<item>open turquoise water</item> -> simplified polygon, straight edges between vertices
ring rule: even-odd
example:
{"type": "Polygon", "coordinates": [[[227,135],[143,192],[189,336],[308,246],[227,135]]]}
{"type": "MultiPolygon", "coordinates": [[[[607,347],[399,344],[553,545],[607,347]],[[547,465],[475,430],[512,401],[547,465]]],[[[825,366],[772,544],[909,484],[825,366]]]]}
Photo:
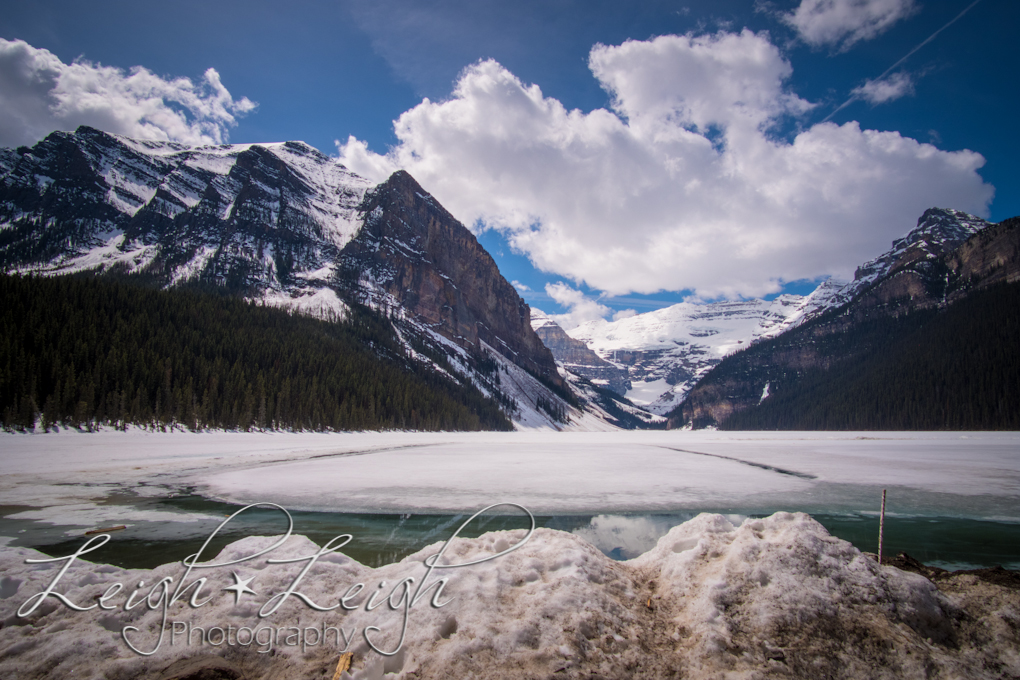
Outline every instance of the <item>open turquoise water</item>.
{"type": "MultiPolygon", "coordinates": [[[[1020,569],[1020,524],[968,518],[931,516],[902,516],[893,514],[885,518],[884,553],[889,556],[903,551],[929,565],[950,569],[965,569],[1000,565],[1013,570],[1020,569]]],[[[208,519],[176,522],[141,522],[111,533],[112,539],[88,558],[129,568],[148,568],[180,560],[196,551],[221,521],[240,507],[192,495],[158,499],[124,497],[116,501],[146,510],[155,509],[179,513],[182,519],[199,515],[208,519]]],[[[340,534],[351,534],[354,538],[342,551],[358,561],[373,567],[396,561],[431,544],[445,540],[467,519],[467,515],[406,514],[402,515],[293,512],[294,533],[305,535],[320,545],[340,534]]],[[[614,559],[629,559],[652,547],[659,536],[697,514],[694,510],[676,514],[549,515],[536,517],[537,526],[578,533],[614,559]]],[[[0,506],[0,535],[13,538],[7,545],[32,547],[54,556],[71,555],[85,540],[84,529],[10,517],[25,507],[0,506]]],[[[811,515],[835,536],[849,541],[863,551],[876,552],[879,520],[875,513],[815,512],[811,515]]],[[[210,543],[209,554],[231,542],[247,536],[283,534],[288,521],[278,510],[253,508],[234,518],[210,543]]],[[[530,521],[523,515],[494,515],[480,518],[460,535],[473,537],[492,530],[526,528],[530,521]]],[[[767,516],[782,508],[706,508],[702,511],[723,513],[736,523],[748,516],[767,516]]]]}

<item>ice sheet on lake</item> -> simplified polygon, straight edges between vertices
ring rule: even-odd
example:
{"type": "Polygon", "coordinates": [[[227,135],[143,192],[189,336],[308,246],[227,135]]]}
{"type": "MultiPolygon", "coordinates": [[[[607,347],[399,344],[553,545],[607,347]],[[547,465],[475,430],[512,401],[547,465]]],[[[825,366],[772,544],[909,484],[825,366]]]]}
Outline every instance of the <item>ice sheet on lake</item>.
{"type": "Polygon", "coordinates": [[[715,502],[719,499],[719,475],[726,476],[726,492],[747,495],[763,492],[794,493],[807,487],[806,481],[785,475],[771,474],[734,462],[687,455],[652,446],[622,451],[617,446],[592,443],[571,447],[533,442],[524,448],[514,441],[487,441],[483,449],[472,442],[453,442],[419,448],[377,452],[370,455],[326,458],[216,474],[204,478],[200,485],[210,495],[250,503],[270,495],[273,501],[290,508],[371,512],[469,512],[497,500],[514,501],[540,513],[597,512],[607,510],[663,510],[715,502]]]}
{"type": "Polygon", "coordinates": [[[406,513],[473,511],[495,501],[514,501],[537,513],[617,514],[715,510],[740,513],[750,508],[818,512],[876,512],[882,487],[890,489],[889,512],[1020,521],[1020,433],[777,433],[661,432],[560,433],[542,432],[490,433],[361,433],[339,434],[250,433],[133,433],[18,435],[0,434],[6,474],[0,479],[0,503],[52,507],[97,503],[119,491],[159,497],[194,487],[213,496],[240,503],[273,501],[291,509],[406,513]]]}
{"type": "MultiPolygon", "coordinates": [[[[34,520],[50,524],[83,527],[118,525],[130,526],[140,522],[203,522],[222,518],[202,513],[171,512],[155,510],[141,510],[130,505],[114,505],[90,503],[78,503],[31,509],[7,515],[7,520],[34,520]]],[[[80,531],[67,532],[77,535],[80,531]]]]}
{"type": "Polygon", "coordinates": [[[413,448],[376,451],[369,455],[327,457],[206,474],[195,481],[206,494],[237,502],[274,501],[291,508],[356,512],[466,512],[499,500],[519,502],[535,512],[553,514],[623,512],[659,513],[712,508],[740,512],[749,508],[858,512],[876,509],[881,488],[889,488],[896,503],[889,509],[904,514],[936,514],[996,518],[1002,521],[1020,521],[1020,439],[1015,435],[923,435],[876,437],[815,435],[751,436],[667,432],[584,435],[531,435],[451,437],[413,448]]]}

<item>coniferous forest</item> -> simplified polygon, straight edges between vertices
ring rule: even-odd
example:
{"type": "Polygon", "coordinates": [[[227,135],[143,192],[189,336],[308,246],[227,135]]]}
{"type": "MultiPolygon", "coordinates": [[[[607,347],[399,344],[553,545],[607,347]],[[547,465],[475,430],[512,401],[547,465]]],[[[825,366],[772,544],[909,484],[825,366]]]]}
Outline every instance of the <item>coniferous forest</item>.
{"type": "MultiPolygon", "coordinates": [[[[1020,430],[1020,284],[1000,284],[977,292],[939,312],[928,310],[864,325],[853,333],[826,337],[827,344],[849,344],[841,353],[850,357],[812,370],[781,385],[758,405],[735,413],[721,424],[722,430],[1020,430]]],[[[734,355],[729,363],[738,364],[742,356],[734,355]]]]}
{"type": "Polygon", "coordinates": [[[50,278],[0,275],[0,413],[5,429],[30,429],[40,416],[44,427],[60,424],[90,429],[100,425],[240,429],[361,430],[392,429],[429,430],[509,430],[513,426],[496,404],[473,387],[455,384],[407,358],[387,319],[366,308],[353,308],[342,323],[323,321],[221,295],[185,290],[163,291],[105,278],[69,276],[50,278]]]}

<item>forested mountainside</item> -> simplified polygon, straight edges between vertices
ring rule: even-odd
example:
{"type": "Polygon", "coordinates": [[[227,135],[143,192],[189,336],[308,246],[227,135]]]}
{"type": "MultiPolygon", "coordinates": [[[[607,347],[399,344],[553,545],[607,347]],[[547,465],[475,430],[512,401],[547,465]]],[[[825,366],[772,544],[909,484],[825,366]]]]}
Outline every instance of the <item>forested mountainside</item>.
{"type": "Polygon", "coordinates": [[[925,245],[900,248],[877,277],[868,267],[849,301],[787,332],[728,357],[708,373],[670,415],[670,427],[718,426],[725,429],[1016,429],[1020,424],[1020,389],[1020,217],[981,229],[962,242],[938,252],[925,245]]]}
{"type": "Polygon", "coordinates": [[[74,133],[54,132],[34,146],[0,150],[0,263],[5,271],[53,276],[77,273],[130,278],[153,287],[198,289],[226,293],[329,320],[344,319],[355,306],[366,306],[386,316],[406,354],[419,357],[439,377],[492,398],[512,421],[524,427],[612,427],[612,418],[599,409],[588,409],[561,378],[551,354],[530,327],[530,310],[471,233],[406,173],[397,172],[378,187],[302,142],[191,147],[173,143],[134,140],[83,126],[74,133]],[[510,379],[496,383],[496,364],[510,379]]]}
{"type": "Polygon", "coordinates": [[[806,370],[794,387],[779,389],[748,409],[737,411],[723,422],[719,429],[736,430],[784,429],[794,430],[1020,430],[1020,284],[1001,284],[978,292],[943,312],[928,310],[857,327],[843,336],[847,344],[860,349],[826,369],[806,370]]]}
{"type": "MultiPolygon", "coordinates": [[[[660,426],[666,413],[671,427],[721,425],[736,412],[779,408],[798,389],[839,368],[859,377],[874,370],[852,362],[879,360],[912,334],[920,342],[943,310],[968,304],[976,291],[1017,280],[1017,236],[1009,220],[997,226],[955,209],[931,208],[890,250],[858,268],[854,282],[825,282],[809,295],[699,304],[686,303],[614,321],[599,320],[565,332],[548,319],[531,311],[474,236],[405,171],[376,186],[302,142],[194,147],[129,139],[83,126],[74,133],[55,132],[34,146],[0,150],[0,263],[5,271],[50,276],[80,274],[130,281],[151,287],[226,294],[342,324],[336,333],[363,347],[349,355],[371,357],[407,373],[468,409],[479,422],[397,401],[354,401],[334,412],[288,414],[281,373],[251,383],[253,396],[224,395],[222,377],[205,396],[227,400],[198,413],[193,383],[191,400],[161,394],[149,376],[139,398],[140,378],[129,385],[135,394],[126,402],[124,383],[115,388],[127,409],[138,400],[130,422],[194,422],[195,426],[246,427],[265,425],[334,429],[371,427],[458,428],[518,426],[587,429],[660,426]],[[497,404],[503,416],[492,418],[481,404],[497,404]],[[250,398],[259,417],[248,420],[250,398]]],[[[76,360],[74,383],[60,377],[58,420],[113,423],[110,409],[84,393],[69,396],[67,384],[79,389],[78,375],[102,373],[92,358],[87,368],[76,360]]],[[[22,373],[3,412],[7,422],[26,423],[33,404],[46,418],[46,400],[37,389],[56,390],[56,374],[27,388],[22,373]]],[[[754,426],[846,427],[838,417],[798,421],[787,414],[754,426]]],[[[246,376],[263,374],[255,351],[238,364],[246,376]]],[[[996,427],[994,417],[972,416],[968,427],[996,427]]],[[[881,380],[891,391],[906,383],[885,372],[881,380]]],[[[993,332],[981,332],[975,343],[1001,342],[993,332]]],[[[954,321],[958,335],[980,321],[954,321]]],[[[844,395],[838,410],[867,397],[844,395]]],[[[900,417],[898,427],[933,427],[900,417]]],[[[943,414],[939,427],[964,427],[943,414]]],[[[846,382],[824,389],[836,399],[846,382]]],[[[170,380],[190,370],[173,364],[170,380]]]]}
{"type": "MultiPolygon", "coordinates": [[[[328,322],[228,296],[185,290],[162,291],[103,277],[66,276],[51,277],[0,275],[0,411],[5,429],[32,428],[40,415],[43,427],[59,424],[92,430],[99,425],[239,429],[375,430],[380,429],[447,430],[512,429],[499,404],[469,384],[458,384],[434,370],[432,364],[410,358],[387,318],[361,306],[351,306],[344,322],[328,322]]],[[[500,370],[493,364],[493,379],[498,383],[500,370]]],[[[442,355],[429,360],[444,363],[442,355]]]]}

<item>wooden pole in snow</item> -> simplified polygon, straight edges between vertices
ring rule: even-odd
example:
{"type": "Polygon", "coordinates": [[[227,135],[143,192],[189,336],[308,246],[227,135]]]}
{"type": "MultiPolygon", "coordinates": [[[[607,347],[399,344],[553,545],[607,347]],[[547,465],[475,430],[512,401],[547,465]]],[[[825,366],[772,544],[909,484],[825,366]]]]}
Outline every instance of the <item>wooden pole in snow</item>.
{"type": "Polygon", "coordinates": [[[884,519],[886,503],[886,490],[883,488],[880,517],[880,521],[878,545],[878,565],[882,564],[883,543],[884,519]]]}

